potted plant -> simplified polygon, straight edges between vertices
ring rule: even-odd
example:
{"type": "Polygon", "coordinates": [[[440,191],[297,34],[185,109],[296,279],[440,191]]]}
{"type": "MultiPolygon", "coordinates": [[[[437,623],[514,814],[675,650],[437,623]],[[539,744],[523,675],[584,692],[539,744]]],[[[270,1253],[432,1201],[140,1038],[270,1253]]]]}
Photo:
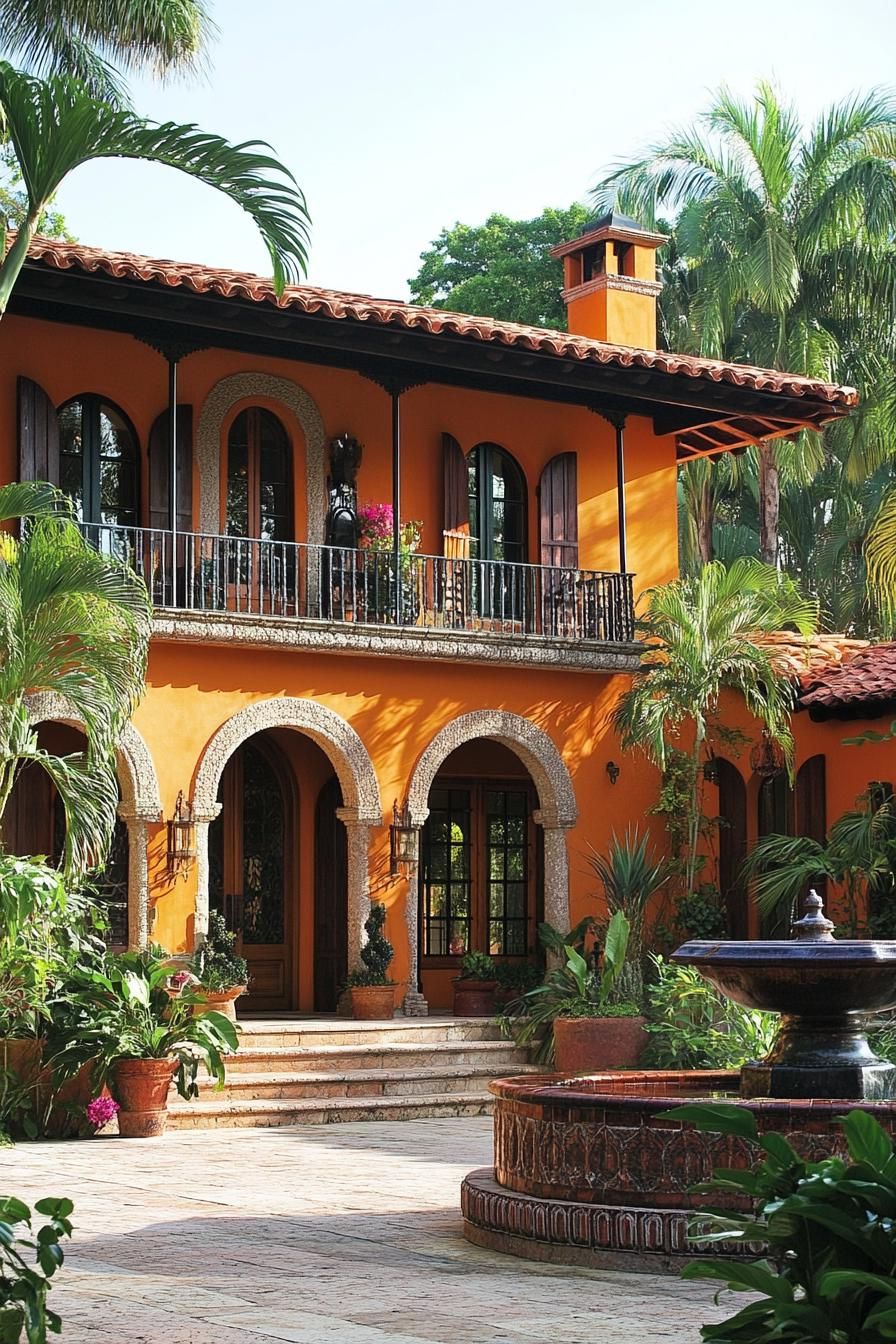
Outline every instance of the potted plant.
{"type": "Polygon", "coordinates": [[[35,1083],[41,1071],[43,1027],[48,1015],[47,1003],[52,989],[52,974],[56,968],[55,927],[66,914],[66,895],[60,875],[55,869],[31,859],[0,854],[0,1068],[27,1087],[35,1083]]]}
{"type": "Polygon", "coordinates": [[[48,1330],[58,1334],[61,1330],[61,1319],[47,1307],[46,1300],[51,1278],[64,1260],[60,1239],[71,1236],[72,1228],[69,1219],[73,1206],[70,1200],[45,1198],[36,1203],[35,1210],[47,1220],[32,1237],[30,1208],[19,1199],[0,1196],[0,1344],[19,1344],[23,1330],[28,1344],[46,1344],[48,1330]]]}
{"type": "Polygon", "coordinates": [[[194,987],[201,996],[205,1006],[220,1012],[231,1021],[236,1021],[236,999],[246,992],[248,983],[248,963],[236,950],[236,934],[228,929],[223,914],[213,911],[209,917],[208,931],[204,942],[195,952],[191,961],[191,971],[197,982],[194,987]]]}
{"type": "Polygon", "coordinates": [[[360,953],[364,966],[351,973],[346,982],[346,988],[350,991],[353,1017],[360,1020],[384,1020],[393,1018],[395,982],[389,979],[387,972],[394,955],[394,949],[382,932],[386,917],[385,905],[376,901],[371,907],[365,926],[367,941],[360,953]]]}
{"type": "Polygon", "coordinates": [[[494,1014],[496,988],[498,984],[494,962],[488,954],[474,951],[465,953],[460,964],[460,975],[453,980],[454,991],[453,1012],[456,1017],[490,1017],[494,1014]]]}
{"type": "Polygon", "coordinates": [[[558,1072],[577,1074],[619,1068],[634,1068],[648,1039],[640,1004],[618,997],[618,984],[625,961],[630,926],[622,911],[615,912],[607,927],[600,970],[593,969],[586,958],[572,946],[565,946],[565,964],[548,972],[543,983],[523,995],[512,1018],[511,1029],[520,1045],[539,1040],[538,1058],[547,1059],[553,1054],[558,1072]]]}
{"type": "Polygon", "coordinates": [[[164,1133],[167,1121],[167,1097],[173,1076],[179,1094],[188,1101],[198,1094],[197,1077],[200,1062],[221,1088],[225,1079],[224,1057],[238,1048],[236,1026],[220,1012],[210,1010],[190,984],[172,996],[169,992],[170,960],[165,950],[154,946],[145,952],[109,955],[102,970],[86,968],[75,973],[65,992],[77,1011],[70,1022],[71,1040],[58,1056],[66,1064],[94,1059],[93,1085],[108,1084],[121,1109],[117,1118],[122,1137],[151,1137],[164,1133]]]}

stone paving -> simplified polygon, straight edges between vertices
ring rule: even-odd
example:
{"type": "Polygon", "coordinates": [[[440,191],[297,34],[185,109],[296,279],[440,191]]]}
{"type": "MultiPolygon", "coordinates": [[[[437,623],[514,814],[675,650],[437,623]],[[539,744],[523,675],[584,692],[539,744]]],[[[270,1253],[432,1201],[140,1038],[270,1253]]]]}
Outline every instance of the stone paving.
{"type": "Polygon", "coordinates": [[[700,1324],[730,1312],[713,1306],[711,1286],[646,1275],[569,1269],[534,1264],[471,1247],[462,1237],[457,1191],[463,1174],[490,1161],[492,1124],[486,1119],[463,1118],[255,1130],[183,1131],[145,1142],[110,1139],[20,1146],[0,1152],[0,1189],[31,1201],[47,1194],[73,1198],[76,1237],[51,1298],[63,1318],[63,1344],[250,1344],[277,1340],[308,1344],[627,1344],[697,1344],[700,1324]]]}

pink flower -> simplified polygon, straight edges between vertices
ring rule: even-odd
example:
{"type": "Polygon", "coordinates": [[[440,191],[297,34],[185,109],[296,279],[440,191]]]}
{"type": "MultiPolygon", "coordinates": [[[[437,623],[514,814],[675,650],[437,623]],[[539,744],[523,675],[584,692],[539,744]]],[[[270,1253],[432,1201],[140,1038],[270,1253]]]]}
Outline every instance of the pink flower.
{"type": "Polygon", "coordinates": [[[119,1104],[109,1096],[101,1096],[91,1100],[86,1109],[87,1121],[98,1130],[102,1128],[114,1118],[120,1108],[119,1104]]]}

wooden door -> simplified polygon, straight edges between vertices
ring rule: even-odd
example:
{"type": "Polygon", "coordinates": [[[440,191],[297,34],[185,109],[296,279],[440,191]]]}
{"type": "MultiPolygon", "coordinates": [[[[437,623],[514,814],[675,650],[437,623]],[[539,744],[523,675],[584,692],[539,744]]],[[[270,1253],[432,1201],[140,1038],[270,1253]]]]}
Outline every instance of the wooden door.
{"type": "Polygon", "coordinates": [[[339,779],[334,775],[322,788],[317,801],[315,820],[314,988],[314,1006],[316,1012],[335,1013],[339,996],[347,974],[347,834],[345,826],[335,813],[343,803],[339,779]]]}
{"type": "Polygon", "coordinates": [[[242,952],[249,964],[250,994],[246,1007],[253,1012],[287,1011],[295,1007],[294,979],[297,901],[294,849],[296,802],[295,784],[286,762],[275,746],[261,736],[242,745],[229,760],[223,773],[219,797],[223,809],[209,829],[210,891],[213,906],[224,911],[239,911],[236,921],[242,952]]]}

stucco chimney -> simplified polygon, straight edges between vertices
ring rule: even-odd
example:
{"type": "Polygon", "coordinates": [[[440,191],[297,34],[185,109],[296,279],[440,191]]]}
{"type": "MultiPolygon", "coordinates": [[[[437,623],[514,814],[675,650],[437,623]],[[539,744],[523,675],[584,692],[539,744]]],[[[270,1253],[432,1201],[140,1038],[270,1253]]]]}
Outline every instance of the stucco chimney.
{"type": "Polygon", "coordinates": [[[564,272],[563,298],[567,305],[569,332],[619,345],[650,349],[656,349],[656,304],[662,286],[656,279],[656,250],[667,241],[664,235],[648,232],[635,221],[621,214],[611,212],[586,224],[578,238],[554,247],[550,254],[563,260],[564,272]]]}

